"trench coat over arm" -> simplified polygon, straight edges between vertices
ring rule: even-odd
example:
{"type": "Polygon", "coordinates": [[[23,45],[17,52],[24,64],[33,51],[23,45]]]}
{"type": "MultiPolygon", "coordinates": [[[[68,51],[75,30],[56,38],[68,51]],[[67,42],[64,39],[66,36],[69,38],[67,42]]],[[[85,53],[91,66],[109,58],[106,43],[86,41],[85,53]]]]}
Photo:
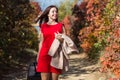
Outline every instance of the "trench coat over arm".
{"type": "Polygon", "coordinates": [[[52,57],[50,65],[56,68],[60,69],[64,71],[68,71],[69,67],[69,60],[68,62],[69,56],[67,55],[73,52],[75,52],[79,53],[79,52],[76,46],[72,40],[66,35],[65,34],[61,34],[63,39],[63,41],[61,44],[59,40],[55,38],[49,50],[48,55],[50,55],[52,57]]]}

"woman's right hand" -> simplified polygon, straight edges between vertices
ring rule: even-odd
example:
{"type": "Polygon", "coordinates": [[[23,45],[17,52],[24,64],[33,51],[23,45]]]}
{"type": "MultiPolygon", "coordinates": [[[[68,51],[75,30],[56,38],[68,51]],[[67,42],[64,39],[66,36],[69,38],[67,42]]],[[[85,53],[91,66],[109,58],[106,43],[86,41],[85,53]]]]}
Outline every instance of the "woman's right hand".
{"type": "Polygon", "coordinates": [[[63,42],[62,34],[58,32],[56,33],[55,34],[55,38],[59,40],[61,42],[63,42]]]}

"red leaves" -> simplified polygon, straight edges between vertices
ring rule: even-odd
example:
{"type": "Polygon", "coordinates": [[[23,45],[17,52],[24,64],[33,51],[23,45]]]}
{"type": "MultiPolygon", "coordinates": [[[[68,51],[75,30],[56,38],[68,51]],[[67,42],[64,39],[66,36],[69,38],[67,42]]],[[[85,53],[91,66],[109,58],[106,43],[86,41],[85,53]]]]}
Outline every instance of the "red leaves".
{"type": "Polygon", "coordinates": [[[87,2],[81,2],[81,5],[79,7],[81,11],[85,12],[86,10],[86,8],[87,2]]]}
{"type": "Polygon", "coordinates": [[[67,17],[66,15],[62,22],[64,25],[66,32],[66,34],[70,36],[70,26],[71,28],[70,16],[67,15],[67,17]]]}
{"type": "Polygon", "coordinates": [[[86,20],[89,24],[89,26],[80,30],[79,36],[79,40],[83,43],[79,46],[81,46],[86,53],[87,53],[91,50],[94,43],[93,41],[92,43],[92,38],[90,38],[90,35],[92,35],[98,38],[96,39],[99,39],[100,42],[101,39],[105,39],[104,36],[105,38],[105,33],[103,32],[108,31],[109,31],[109,35],[106,39],[108,45],[105,49],[103,56],[102,55],[100,59],[101,63],[101,72],[105,72],[110,71],[117,77],[116,79],[111,78],[110,80],[117,80],[118,77],[120,78],[120,18],[119,13],[115,13],[119,15],[117,16],[116,17],[112,22],[112,24],[105,26],[104,22],[107,22],[104,20],[108,20],[106,19],[102,19],[104,18],[102,14],[101,16],[102,11],[107,3],[107,0],[106,2],[104,1],[101,2],[100,0],[89,0],[87,5],[86,8],[87,9],[86,14],[86,20]],[[100,34],[101,33],[103,34],[100,34]]]}
{"type": "Polygon", "coordinates": [[[81,44],[82,49],[83,47],[84,52],[87,52],[85,53],[90,52],[88,51],[92,48],[91,47],[90,43],[86,41],[87,42],[83,42],[83,44],[81,44]]]}
{"type": "Polygon", "coordinates": [[[106,71],[111,70],[109,71],[113,72],[116,77],[120,77],[120,51],[117,50],[120,49],[120,46],[116,44],[112,44],[111,46],[107,47],[106,48],[104,54],[100,59],[102,65],[101,69],[103,70],[101,71],[106,71]]]}
{"type": "Polygon", "coordinates": [[[37,12],[38,13],[42,11],[38,2],[30,2],[31,4],[37,12]]]}
{"type": "Polygon", "coordinates": [[[108,80],[120,80],[119,78],[111,78],[108,80]]]}
{"type": "Polygon", "coordinates": [[[115,36],[120,38],[120,28],[118,28],[115,32],[115,36]]]}
{"type": "Polygon", "coordinates": [[[87,14],[91,13],[94,9],[92,6],[91,8],[90,8],[87,10],[87,14]]]}
{"type": "Polygon", "coordinates": [[[89,0],[87,5],[86,8],[94,7],[93,6],[94,0],[89,0]]]}
{"type": "MultiPolygon", "coordinates": [[[[98,0],[89,0],[87,6],[86,7],[87,9],[86,14],[87,14],[86,19],[89,21],[93,21],[93,22],[97,19],[98,19],[98,16],[100,18],[100,14],[103,9],[103,5],[105,4],[103,4],[98,0]]],[[[100,20],[102,19],[99,19],[100,20]]]]}
{"type": "Polygon", "coordinates": [[[109,30],[111,30],[109,33],[110,36],[107,38],[107,42],[109,43],[107,47],[105,49],[103,57],[102,55],[100,59],[102,65],[101,69],[104,70],[112,72],[115,76],[117,78],[110,78],[110,80],[119,80],[120,78],[120,18],[119,14],[120,16],[119,10],[117,13],[116,11],[116,15],[114,19],[115,20],[113,20],[109,30]]]}
{"type": "MultiPolygon", "coordinates": [[[[79,35],[79,39],[81,42],[81,46],[85,52],[89,52],[93,47],[95,43],[102,45],[102,47],[107,45],[107,46],[104,50],[104,54],[102,55],[100,59],[101,63],[101,70],[102,72],[111,71],[116,77],[120,77],[120,12],[115,10],[115,9],[111,9],[110,5],[112,5],[116,4],[111,1],[110,3],[110,0],[88,0],[86,8],[87,12],[86,10],[85,14],[86,12],[85,17],[86,20],[85,20],[88,26],[84,28],[81,30],[80,31],[79,35]],[[114,19],[110,19],[110,17],[112,14],[113,13],[109,11],[109,7],[107,10],[106,4],[108,7],[108,4],[110,8],[116,15],[115,17],[113,14],[114,19]],[[97,38],[97,42],[96,42],[90,37],[91,35],[97,38]],[[106,41],[102,44],[102,40],[106,41]],[[106,14],[109,13],[109,15],[103,15],[106,14]]],[[[116,7],[115,5],[116,9],[119,9],[118,6],[120,1],[118,0],[117,0],[113,2],[117,2],[116,7]]],[[[99,48],[98,45],[97,47],[99,48]]],[[[89,53],[92,54],[94,53],[89,53]]],[[[110,79],[113,80],[115,79],[110,79]]]]}
{"type": "Polygon", "coordinates": [[[82,42],[86,41],[86,38],[89,42],[88,38],[91,33],[92,33],[93,27],[86,27],[82,29],[81,29],[78,37],[81,42],[84,43],[82,42]]]}

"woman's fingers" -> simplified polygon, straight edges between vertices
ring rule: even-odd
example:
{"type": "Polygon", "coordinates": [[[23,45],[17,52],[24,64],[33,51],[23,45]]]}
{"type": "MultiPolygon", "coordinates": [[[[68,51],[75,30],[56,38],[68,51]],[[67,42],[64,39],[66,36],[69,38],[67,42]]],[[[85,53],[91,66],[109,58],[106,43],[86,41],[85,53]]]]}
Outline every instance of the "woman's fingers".
{"type": "Polygon", "coordinates": [[[53,33],[55,34],[55,38],[59,38],[58,39],[62,37],[62,33],[61,35],[58,31],[57,33],[53,33]]]}

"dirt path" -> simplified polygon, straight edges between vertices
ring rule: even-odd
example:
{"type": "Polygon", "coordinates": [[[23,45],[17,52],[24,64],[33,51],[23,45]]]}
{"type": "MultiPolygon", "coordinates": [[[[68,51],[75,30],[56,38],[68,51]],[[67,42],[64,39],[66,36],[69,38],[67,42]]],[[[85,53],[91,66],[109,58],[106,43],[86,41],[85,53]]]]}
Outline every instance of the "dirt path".
{"type": "Polygon", "coordinates": [[[98,80],[97,76],[96,75],[97,72],[98,76],[99,78],[99,74],[100,75],[98,70],[99,66],[93,62],[86,58],[85,59],[85,55],[83,54],[74,54],[70,56],[70,67],[69,71],[64,74],[60,76],[60,80],[98,80]]]}
{"type": "MultiPolygon", "coordinates": [[[[104,79],[97,79],[100,78],[101,75],[98,70],[99,66],[93,62],[88,59],[87,60],[83,54],[73,54],[71,55],[70,56],[70,66],[69,71],[62,75],[60,75],[59,80],[106,80],[104,79]]],[[[16,72],[5,76],[7,77],[2,80],[26,80],[27,70],[27,68],[28,64],[25,69],[23,71],[19,72],[16,71],[16,72]]]]}

